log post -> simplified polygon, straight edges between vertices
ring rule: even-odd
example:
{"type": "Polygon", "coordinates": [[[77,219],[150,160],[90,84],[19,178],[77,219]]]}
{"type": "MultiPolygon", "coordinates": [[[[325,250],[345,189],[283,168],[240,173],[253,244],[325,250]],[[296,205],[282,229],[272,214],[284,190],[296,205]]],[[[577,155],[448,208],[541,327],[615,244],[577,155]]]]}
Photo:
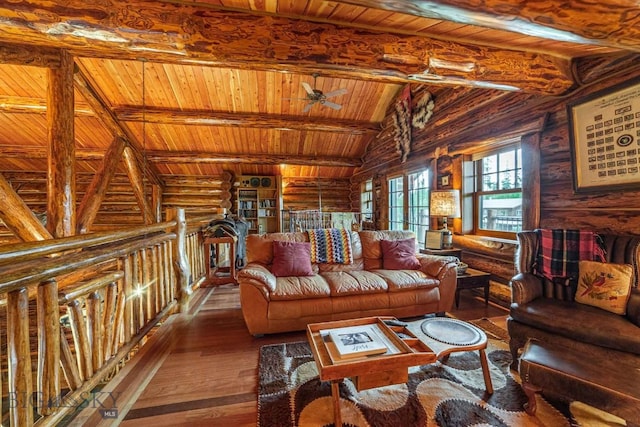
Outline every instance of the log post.
{"type": "Polygon", "coordinates": [[[522,188],[527,190],[522,192],[522,207],[523,217],[522,230],[533,230],[539,227],[540,221],[541,196],[540,181],[540,142],[541,134],[539,132],[523,136],[521,140],[522,158],[527,160],[522,163],[522,188]]]}
{"type": "Polygon", "coordinates": [[[153,183],[152,188],[152,200],[153,222],[157,223],[162,222],[162,195],[163,191],[162,186],[153,183]]]}
{"type": "Polygon", "coordinates": [[[38,384],[37,390],[40,397],[38,401],[38,412],[42,415],[48,415],[54,412],[56,408],[52,406],[60,395],[60,323],[58,303],[58,286],[56,280],[49,280],[39,284],[37,291],[38,356],[38,374],[37,378],[38,384]]]}
{"type": "Polygon", "coordinates": [[[126,143],[124,139],[118,137],[113,140],[108,149],[98,170],[92,180],[78,209],[78,214],[77,229],[78,233],[86,233],[92,226],[106,193],[111,180],[116,172],[118,163],[120,162],[126,143]]]}
{"type": "Polygon", "coordinates": [[[111,282],[106,289],[105,305],[102,322],[102,327],[104,331],[103,342],[103,362],[107,360],[115,353],[113,345],[113,335],[117,333],[116,312],[117,308],[116,303],[118,287],[116,282],[111,282]]]}
{"type": "Polygon", "coordinates": [[[177,283],[178,296],[178,300],[180,308],[180,312],[185,313],[189,310],[189,302],[192,291],[190,284],[190,270],[186,254],[186,220],[184,208],[169,208],[166,215],[167,221],[176,220],[176,226],[174,231],[176,235],[176,240],[173,244],[173,261],[174,271],[177,283]]]}
{"type": "Polygon", "coordinates": [[[75,151],[74,128],[74,85],[73,81],[74,63],[72,56],[66,52],[62,52],[60,68],[48,69],[47,114],[48,136],[49,148],[47,190],[48,194],[47,217],[47,228],[55,238],[70,236],[75,234],[76,208],[75,179],[75,151]]]}
{"type": "Polygon", "coordinates": [[[76,360],[71,350],[63,329],[60,329],[61,357],[61,366],[68,386],[70,390],[76,390],[82,383],[81,377],[76,360]]]}
{"type": "Polygon", "coordinates": [[[122,323],[123,323],[123,342],[128,343],[135,332],[133,327],[134,321],[134,313],[132,297],[133,291],[133,275],[132,256],[130,255],[121,259],[119,269],[124,272],[122,283],[122,300],[124,304],[122,323]]]}
{"type": "Polygon", "coordinates": [[[9,293],[7,297],[7,344],[8,364],[8,381],[10,425],[15,426],[33,426],[33,408],[32,395],[33,389],[29,337],[29,321],[28,292],[24,287],[9,293]]]}

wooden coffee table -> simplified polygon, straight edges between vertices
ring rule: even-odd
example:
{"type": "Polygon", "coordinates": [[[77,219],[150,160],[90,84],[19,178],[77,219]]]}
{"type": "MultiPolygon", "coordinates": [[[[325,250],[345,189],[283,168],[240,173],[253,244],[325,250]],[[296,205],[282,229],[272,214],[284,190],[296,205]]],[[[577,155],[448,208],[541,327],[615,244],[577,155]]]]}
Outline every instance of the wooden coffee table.
{"type": "Polygon", "coordinates": [[[436,362],[440,358],[444,359],[454,352],[479,350],[486,391],[490,394],[493,392],[485,351],[487,344],[487,338],[483,331],[473,325],[454,319],[435,317],[422,322],[402,323],[391,317],[370,317],[365,318],[317,323],[307,325],[307,337],[318,369],[320,380],[331,382],[332,399],[334,411],[334,422],[336,426],[342,425],[340,409],[339,384],[346,378],[352,378],[358,391],[395,384],[406,383],[408,379],[408,368],[436,362]],[[337,360],[334,351],[329,349],[332,344],[325,331],[329,329],[376,324],[384,334],[384,339],[392,349],[384,354],[337,360]],[[389,325],[384,321],[398,324],[389,325]]]}
{"type": "Polygon", "coordinates": [[[457,274],[457,285],[455,295],[455,305],[457,309],[459,305],[459,295],[461,290],[478,288],[480,287],[484,288],[484,294],[485,304],[488,304],[490,285],[490,273],[488,273],[470,268],[467,268],[464,274],[457,274]]]}

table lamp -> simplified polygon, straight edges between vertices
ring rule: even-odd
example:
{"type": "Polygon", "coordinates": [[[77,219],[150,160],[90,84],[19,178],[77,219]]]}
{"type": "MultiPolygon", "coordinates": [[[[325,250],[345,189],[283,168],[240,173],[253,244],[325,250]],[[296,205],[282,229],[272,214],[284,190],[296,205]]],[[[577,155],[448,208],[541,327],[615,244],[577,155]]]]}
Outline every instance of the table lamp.
{"type": "Polygon", "coordinates": [[[460,195],[459,190],[432,190],[430,193],[430,216],[443,217],[443,229],[439,231],[443,232],[443,248],[452,248],[452,233],[448,228],[447,222],[449,217],[458,218],[461,216],[460,209],[460,195]]]}

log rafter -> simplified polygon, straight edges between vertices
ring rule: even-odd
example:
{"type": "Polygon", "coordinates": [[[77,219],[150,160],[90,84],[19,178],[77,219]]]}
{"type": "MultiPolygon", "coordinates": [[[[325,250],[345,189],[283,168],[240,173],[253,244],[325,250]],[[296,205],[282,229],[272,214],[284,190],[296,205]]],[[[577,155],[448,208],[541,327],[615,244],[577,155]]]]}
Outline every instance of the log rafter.
{"type": "Polygon", "coordinates": [[[427,79],[432,83],[484,85],[502,88],[522,89],[529,92],[559,95],[574,85],[568,61],[553,56],[458,43],[402,34],[382,33],[329,23],[218,9],[193,3],[145,2],[136,7],[123,0],[88,5],[80,0],[72,0],[62,3],[34,0],[29,2],[11,3],[11,7],[0,7],[0,32],[5,40],[47,45],[69,49],[78,55],[139,58],[141,50],[148,60],[185,63],[194,62],[212,65],[305,72],[318,71],[341,73],[352,77],[373,76],[404,81],[427,79]]]}
{"type": "Polygon", "coordinates": [[[427,18],[442,19],[449,21],[530,35],[547,39],[605,46],[640,52],[640,17],[637,0],[608,0],[596,2],[582,0],[531,2],[516,0],[495,0],[479,2],[470,2],[466,0],[441,0],[435,1],[413,0],[343,0],[343,2],[364,7],[404,13],[427,18]],[[594,16],[598,17],[598,25],[584,25],[593,21],[594,16]]]}

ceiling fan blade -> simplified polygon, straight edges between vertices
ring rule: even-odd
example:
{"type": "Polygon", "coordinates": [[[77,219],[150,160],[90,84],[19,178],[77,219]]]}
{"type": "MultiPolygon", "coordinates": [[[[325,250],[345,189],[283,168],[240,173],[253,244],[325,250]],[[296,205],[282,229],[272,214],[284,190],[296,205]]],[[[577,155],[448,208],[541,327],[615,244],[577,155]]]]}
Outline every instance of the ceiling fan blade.
{"type": "Polygon", "coordinates": [[[325,98],[329,98],[342,95],[347,93],[349,91],[345,88],[342,88],[325,94],[325,98]]]}
{"type": "Polygon", "coordinates": [[[314,92],[312,87],[306,82],[303,82],[301,83],[306,92],[310,95],[314,95],[314,92]]]}
{"type": "Polygon", "coordinates": [[[328,101],[324,101],[322,104],[326,106],[335,110],[340,110],[342,107],[342,105],[338,104],[328,101]]]}
{"type": "Polygon", "coordinates": [[[307,104],[303,110],[303,114],[304,113],[308,112],[315,103],[316,102],[311,102],[307,104]]]}

